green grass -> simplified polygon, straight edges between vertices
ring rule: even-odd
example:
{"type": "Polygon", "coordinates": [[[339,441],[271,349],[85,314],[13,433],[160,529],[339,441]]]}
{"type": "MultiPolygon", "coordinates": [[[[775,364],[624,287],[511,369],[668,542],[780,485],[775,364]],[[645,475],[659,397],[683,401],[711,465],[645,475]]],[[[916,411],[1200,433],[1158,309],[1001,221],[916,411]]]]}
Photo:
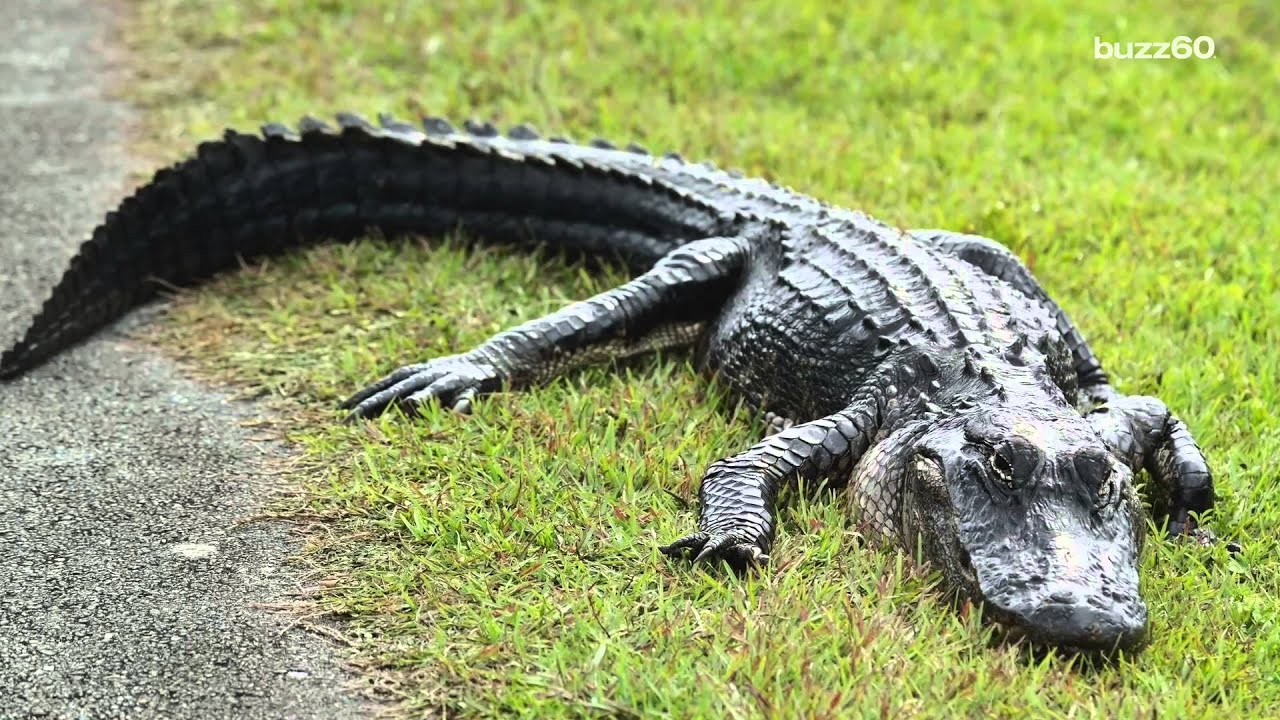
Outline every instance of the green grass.
{"type": "Polygon", "coordinates": [[[700,468],[755,441],[764,426],[674,355],[579,373],[531,393],[491,396],[468,420],[437,411],[416,422],[393,416],[356,428],[338,425],[334,401],[398,364],[466,349],[492,333],[619,282],[517,254],[436,242],[324,247],[233,275],[178,300],[156,335],[199,368],[276,399],[308,493],[288,508],[313,528],[307,560],[326,574],[315,603],[338,618],[358,664],[415,714],[843,717],[856,716],[1234,717],[1280,713],[1280,574],[1277,391],[1280,302],[1275,245],[1280,169],[1275,103],[1280,16],[1270,3],[1083,3],[1069,10],[1050,2],[956,4],[929,14],[901,13],[890,1],[842,11],[821,0],[785,3],[665,2],[621,12],[617,2],[538,3],[267,0],[138,0],[128,35],[137,55],[131,96],[144,110],[144,149],[173,160],[219,129],[342,109],[523,121],[582,137],[598,134],[733,165],[904,226],[953,228],[995,236],[1017,249],[1083,328],[1124,392],[1158,394],[1188,421],[1212,460],[1222,498],[1211,525],[1247,546],[1242,556],[1156,542],[1142,564],[1155,641],[1142,655],[1093,670],[996,643],[974,613],[956,613],[931,590],[934,580],[894,551],[862,549],[842,498],[797,499],[785,510],[770,572],[747,581],[666,561],[654,547],[691,529],[700,468]],[[1092,40],[1163,41],[1184,34],[1213,36],[1218,57],[1208,61],[1096,62],[1092,40]]]}

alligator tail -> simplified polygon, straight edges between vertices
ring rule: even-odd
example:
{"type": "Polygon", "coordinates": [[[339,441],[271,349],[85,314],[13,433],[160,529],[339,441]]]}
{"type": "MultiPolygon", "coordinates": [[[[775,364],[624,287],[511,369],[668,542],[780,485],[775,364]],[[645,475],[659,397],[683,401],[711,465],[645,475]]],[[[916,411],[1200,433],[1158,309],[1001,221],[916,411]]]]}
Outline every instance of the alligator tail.
{"type": "Polygon", "coordinates": [[[265,125],[261,136],[228,131],[222,140],[202,143],[192,158],[160,171],[108,216],[84,243],[21,339],[0,356],[0,379],[14,378],[90,335],[168,286],[187,286],[249,260],[322,239],[350,241],[375,230],[386,236],[442,234],[461,227],[468,236],[500,241],[540,244],[587,256],[617,256],[638,272],[681,243],[722,232],[723,214],[651,172],[661,162],[629,152],[539,139],[531,129],[519,125],[503,137],[492,125],[468,123],[463,132],[438,119],[426,118],[422,129],[383,117],[379,128],[354,115],[340,114],[338,131],[315,119],[304,119],[296,132],[277,124],[265,125]]]}

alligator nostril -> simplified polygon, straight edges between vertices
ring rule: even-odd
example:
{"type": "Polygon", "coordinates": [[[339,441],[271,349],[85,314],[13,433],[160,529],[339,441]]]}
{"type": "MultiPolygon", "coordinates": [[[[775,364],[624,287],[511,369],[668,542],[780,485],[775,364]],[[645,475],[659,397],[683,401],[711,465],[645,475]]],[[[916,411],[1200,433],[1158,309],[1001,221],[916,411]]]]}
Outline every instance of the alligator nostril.
{"type": "Polygon", "coordinates": [[[1061,590],[1050,593],[1047,597],[1052,602],[1064,604],[1073,604],[1076,600],[1075,595],[1073,592],[1066,590],[1061,590]]]}

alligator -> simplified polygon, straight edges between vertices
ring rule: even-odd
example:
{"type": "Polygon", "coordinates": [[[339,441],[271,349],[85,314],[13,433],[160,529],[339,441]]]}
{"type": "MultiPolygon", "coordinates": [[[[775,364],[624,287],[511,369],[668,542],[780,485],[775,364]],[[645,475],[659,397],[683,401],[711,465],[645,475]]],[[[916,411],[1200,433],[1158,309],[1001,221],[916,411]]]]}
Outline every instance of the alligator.
{"type": "Polygon", "coordinates": [[[429,402],[469,414],[477,397],[503,389],[530,388],[583,365],[669,348],[691,349],[694,361],[768,421],[761,442],[712,464],[701,477],[698,530],[659,549],[668,555],[725,562],[740,572],[767,564],[777,525],[779,492],[788,486],[843,488],[863,536],[899,546],[935,570],[945,595],[980,606],[985,617],[1039,647],[1106,653],[1137,650],[1147,643],[1147,610],[1139,590],[1138,560],[1148,528],[1134,474],[1147,471],[1146,495],[1158,525],[1171,536],[1211,537],[1196,521],[1215,502],[1210,468],[1187,427],[1158,398],[1118,393],[1079,330],[1014,253],[992,238],[938,230],[903,230],[763,180],[631,146],[543,137],[526,124],[502,133],[493,124],[468,121],[460,129],[437,117],[412,125],[381,115],[377,125],[353,114],[338,114],[336,127],[308,116],[294,129],[273,122],[254,135],[228,130],[222,139],[201,143],[192,157],[158,172],[107,216],[82,246],[21,339],[0,356],[0,378],[15,379],[166,288],[189,285],[250,260],[316,241],[449,233],[626,265],[629,282],[494,336],[473,350],[400,367],[343,402],[349,420],[369,419],[395,406],[410,415],[429,402]]]}

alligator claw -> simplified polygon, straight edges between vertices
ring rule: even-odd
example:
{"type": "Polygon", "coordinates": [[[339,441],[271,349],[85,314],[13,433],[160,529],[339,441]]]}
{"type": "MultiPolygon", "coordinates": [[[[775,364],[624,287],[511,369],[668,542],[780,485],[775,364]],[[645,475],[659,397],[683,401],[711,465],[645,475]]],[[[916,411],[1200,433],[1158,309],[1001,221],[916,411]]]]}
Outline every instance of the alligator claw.
{"type": "Polygon", "coordinates": [[[347,422],[377,416],[394,404],[411,413],[426,403],[437,402],[462,414],[470,414],[474,399],[478,394],[495,390],[500,381],[496,368],[486,363],[477,362],[465,356],[456,355],[402,367],[363,389],[343,402],[340,407],[351,411],[346,418],[347,422]]]}
{"type": "Polygon", "coordinates": [[[1190,539],[1198,545],[1202,547],[1208,547],[1222,542],[1229,554],[1235,555],[1243,551],[1243,547],[1238,541],[1222,541],[1213,531],[1206,527],[1196,527],[1188,533],[1190,539]]]}
{"type": "Polygon", "coordinates": [[[452,410],[460,414],[468,415],[472,413],[473,407],[473,400],[477,393],[476,389],[467,389],[460,393],[453,403],[452,410]]]}
{"type": "Polygon", "coordinates": [[[1187,533],[1190,539],[1200,546],[1207,547],[1216,543],[1218,539],[1216,535],[1211,529],[1204,527],[1195,527],[1187,533]]]}
{"type": "Polygon", "coordinates": [[[704,564],[719,559],[727,563],[736,571],[740,572],[750,569],[763,567],[771,559],[757,543],[745,539],[739,531],[729,530],[714,533],[700,531],[687,536],[667,545],[658,547],[661,553],[673,557],[687,557],[694,553],[693,562],[697,564],[704,564]]]}
{"type": "Polygon", "coordinates": [[[684,551],[696,548],[701,548],[710,536],[710,534],[704,531],[699,531],[679,539],[667,545],[658,547],[661,553],[670,556],[681,556],[685,554],[684,551]]]}
{"type": "Polygon", "coordinates": [[[422,370],[426,364],[404,366],[389,374],[380,380],[367,386],[360,391],[346,399],[338,406],[342,409],[352,409],[373,395],[392,386],[422,370]]]}
{"type": "Polygon", "coordinates": [[[1184,539],[1192,542],[1201,547],[1209,547],[1222,542],[1229,554],[1236,555],[1243,551],[1243,545],[1235,540],[1222,541],[1209,527],[1197,526],[1189,528],[1182,524],[1175,526],[1171,525],[1170,535],[1172,539],[1184,539]]]}

